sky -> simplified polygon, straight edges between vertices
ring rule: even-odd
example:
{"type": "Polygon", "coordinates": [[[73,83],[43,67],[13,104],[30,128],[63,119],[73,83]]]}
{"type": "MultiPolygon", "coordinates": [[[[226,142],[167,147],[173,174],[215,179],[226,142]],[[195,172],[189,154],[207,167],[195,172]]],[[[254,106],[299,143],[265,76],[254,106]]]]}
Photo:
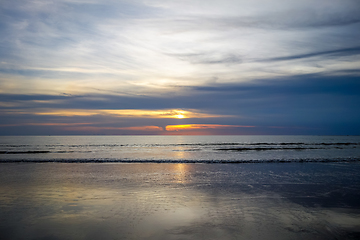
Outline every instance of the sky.
{"type": "Polygon", "coordinates": [[[353,0],[167,0],[0,0],[0,135],[214,135],[288,134],[321,135],[360,135],[360,1],[353,0]]]}

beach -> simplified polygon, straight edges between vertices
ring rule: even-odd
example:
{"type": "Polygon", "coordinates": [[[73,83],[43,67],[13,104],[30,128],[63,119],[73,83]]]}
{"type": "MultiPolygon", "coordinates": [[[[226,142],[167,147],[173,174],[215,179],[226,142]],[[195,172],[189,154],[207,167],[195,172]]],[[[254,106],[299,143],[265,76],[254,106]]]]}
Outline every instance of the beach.
{"type": "Polygon", "coordinates": [[[300,1],[260,0],[256,1],[218,0],[175,1],[163,0],[54,0],[30,0],[0,1],[0,240],[356,240],[360,238],[360,0],[326,0],[300,1]]]}
{"type": "Polygon", "coordinates": [[[359,174],[360,166],[359,162],[313,163],[294,163],[196,164],[174,163],[1,163],[0,168],[0,239],[7,239],[243,239],[358,239],[360,235],[360,180],[359,174]]]}

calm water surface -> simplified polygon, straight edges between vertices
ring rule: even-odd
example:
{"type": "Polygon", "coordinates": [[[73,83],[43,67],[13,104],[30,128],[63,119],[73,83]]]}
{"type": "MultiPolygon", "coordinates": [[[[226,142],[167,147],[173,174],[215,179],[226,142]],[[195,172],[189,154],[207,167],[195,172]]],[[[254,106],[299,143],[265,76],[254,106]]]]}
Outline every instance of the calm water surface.
{"type": "Polygon", "coordinates": [[[309,239],[360,239],[360,163],[314,163],[210,164],[154,163],[5,163],[0,165],[0,239],[45,239],[49,240],[66,239],[198,239],[277,239],[309,239]]]}

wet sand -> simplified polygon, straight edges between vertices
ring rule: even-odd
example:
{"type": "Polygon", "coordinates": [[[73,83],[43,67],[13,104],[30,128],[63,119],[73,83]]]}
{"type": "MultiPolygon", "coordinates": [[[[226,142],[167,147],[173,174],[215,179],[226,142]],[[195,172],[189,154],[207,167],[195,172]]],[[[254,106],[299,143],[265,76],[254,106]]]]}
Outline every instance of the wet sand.
{"type": "Polygon", "coordinates": [[[0,167],[0,239],[175,239],[360,239],[360,163],[270,163],[246,164],[162,164],[46,163],[2,163],[0,167]]]}

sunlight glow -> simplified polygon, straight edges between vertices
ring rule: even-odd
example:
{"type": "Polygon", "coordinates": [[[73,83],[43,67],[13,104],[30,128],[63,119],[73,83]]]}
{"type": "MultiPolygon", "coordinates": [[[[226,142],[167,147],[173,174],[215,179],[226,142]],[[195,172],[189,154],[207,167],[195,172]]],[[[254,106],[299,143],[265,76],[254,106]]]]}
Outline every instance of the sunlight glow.
{"type": "Polygon", "coordinates": [[[185,125],[167,125],[166,127],[166,131],[175,131],[188,130],[192,130],[211,129],[218,129],[231,128],[246,127],[244,128],[255,127],[253,126],[235,125],[229,125],[211,124],[187,124],[185,125]]]}
{"type": "Polygon", "coordinates": [[[181,114],[177,115],[175,115],[175,117],[181,119],[185,118],[185,116],[181,114]]]}
{"type": "Polygon", "coordinates": [[[151,132],[162,132],[163,130],[163,128],[162,127],[154,126],[144,126],[124,127],[107,127],[89,126],[67,126],[62,129],[68,131],[73,131],[92,132],[97,132],[107,130],[116,131],[120,131],[122,130],[136,132],[136,131],[151,132]]]}
{"type": "MultiPolygon", "coordinates": [[[[82,109],[43,109],[39,111],[32,114],[38,115],[63,116],[69,117],[78,116],[110,115],[117,117],[142,118],[174,118],[178,119],[193,118],[202,118],[221,117],[225,117],[221,115],[215,115],[203,113],[196,112],[196,110],[167,109],[161,110],[154,110],[132,109],[96,109],[92,110],[82,109]]],[[[20,112],[23,114],[25,112],[20,112]]]]}

